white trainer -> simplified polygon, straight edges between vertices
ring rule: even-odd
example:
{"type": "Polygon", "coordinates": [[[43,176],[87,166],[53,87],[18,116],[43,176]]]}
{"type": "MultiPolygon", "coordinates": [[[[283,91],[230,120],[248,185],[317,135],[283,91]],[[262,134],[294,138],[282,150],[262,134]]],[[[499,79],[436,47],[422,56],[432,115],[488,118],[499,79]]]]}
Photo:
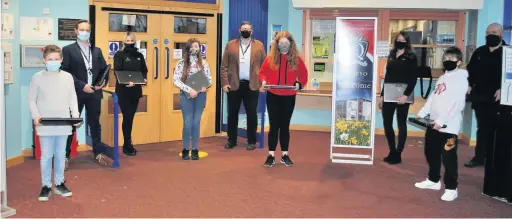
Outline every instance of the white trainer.
{"type": "Polygon", "coordinates": [[[434,182],[430,181],[427,177],[427,179],[421,182],[415,183],[415,187],[422,189],[440,190],[441,188],[441,183],[439,182],[434,182]]]}
{"type": "Polygon", "coordinates": [[[441,200],[446,201],[451,201],[455,200],[458,196],[458,192],[457,189],[453,190],[449,189],[445,189],[445,191],[441,198],[441,200]]]}

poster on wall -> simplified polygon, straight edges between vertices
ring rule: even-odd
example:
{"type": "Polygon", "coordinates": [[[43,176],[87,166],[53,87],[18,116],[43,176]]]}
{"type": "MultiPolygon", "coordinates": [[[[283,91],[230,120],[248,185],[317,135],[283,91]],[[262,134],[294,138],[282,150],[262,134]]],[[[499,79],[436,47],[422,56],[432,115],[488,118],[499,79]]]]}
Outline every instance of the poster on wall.
{"type": "Polygon", "coordinates": [[[273,24],[271,27],[272,28],[271,31],[271,43],[274,40],[278,33],[282,31],[282,25],[273,24]]]}
{"type": "Polygon", "coordinates": [[[13,72],[13,63],[12,48],[12,44],[8,43],[2,43],[1,47],[4,60],[3,64],[4,78],[4,84],[10,84],[14,83],[13,72]]]}
{"type": "Polygon", "coordinates": [[[313,58],[322,58],[326,59],[329,58],[329,51],[331,39],[331,36],[327,35],[317,35],[313,36],[313,58]]]}
{"type": "Polygon", "coordinates": [[[4,40],[9,40],[14,38],[14,22],[13,15],[9,13],[2,13],[1,18],[2,18],[1,25],[2,32],[1,33],[1,39],[4,40]]]}
{"type": "Polygon", "coordinates": [[[23,40],[51,41],[53,40],[53,19],[45,17],[20,17],[20,39],[23,40]]]}
{"type": "Polygon", "coordinates": [[[377,81],[377,63],[376,50],[377,18],[345,18],[337,17],[336,22],[335,58],[334,65],[332,103],[331,152],[331,158],[333,162],[347,163],[373,164],[373,154],[375,118],[376,92],[374,85],[377,81]],[[338,148],[354,148],[369,149],[366,154],[346,154],[332,152],[338,148]]]}

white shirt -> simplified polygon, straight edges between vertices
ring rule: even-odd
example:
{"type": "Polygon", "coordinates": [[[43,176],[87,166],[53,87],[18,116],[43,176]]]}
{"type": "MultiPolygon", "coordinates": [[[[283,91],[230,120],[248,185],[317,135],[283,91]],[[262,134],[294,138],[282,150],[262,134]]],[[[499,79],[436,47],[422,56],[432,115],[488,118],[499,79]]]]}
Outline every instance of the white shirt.
{"type": "Polygon", "coordinates": [[[92,71],[92,53],[91,48],[89,42],[83,42],[77,41],[78,46],[79,45],[84,62],[86,67],[87,73],[88,84],[91,85],[92,85],[92,76],[93,78],[92,71]],[[88,45],[83,45],[86,44],[88,45]]]}
{"type": "MultiPolygon", "coordinates": [[[[190,58],[191,64],[189,68],[189,73],[187,77],[187,78],[196,73],[199,72],[203,71],[209,81],[211,87],[212,81],[212,77],[209,65],[207,61],[203,59],[202,61],[203,69],[202,71],[197,63],[197,58],[193,57],[190,58]]],[[[192,88],[183,83],[181,77],[182,79],[184,64],[184,60],[180,60],[177,64],[174,74],[173,79],[174,85],[184,92],[189,93],[192,88]]],[[[197,91],[195,92],[199,92],[201,91],[197,91]]]]}
{"type": "Polygon", "coordinates": [[[251,49],[251,41],[249,41],[248,45],[246,45],[242,44],[243,40],[240,41],[239,58],[240,66],[239,70],[239,74],[240,80],[250,80],[250,67],[251,49]]]}
{"type": "Polygon", "coordinates": [[[469,86],[467,81],[468,75],[468,71],[461,69],[456,69],[452,71],[446,71],[437,81],[435,89],[418,115],[423,118],[430,114],[430,119],[434,121],[441,126],[445,125],[448,127],[438,130],[441,132],[453,134],[457,135],[460,130],[460,126],[462,119],[462,113],[464,109],[466,100],[466,94],[469,86]]]}

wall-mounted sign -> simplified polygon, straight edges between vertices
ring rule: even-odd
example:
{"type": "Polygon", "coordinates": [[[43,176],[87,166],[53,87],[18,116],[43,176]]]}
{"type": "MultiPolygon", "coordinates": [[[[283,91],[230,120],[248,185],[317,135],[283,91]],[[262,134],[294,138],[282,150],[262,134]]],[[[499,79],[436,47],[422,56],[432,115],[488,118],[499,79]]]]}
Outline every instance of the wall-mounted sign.
{"type": "Polygon", "coordinates": [[[153,39],[153,43],[156,44],[158,43],[158,39],[153,39]]]}
{"type": "Polygon", "coordinates": [[[75,19],[59,18],[58,21],[58,40],[65,40],[74,41],[77,39],[77,35],[75,32],[76,24],[78,23],[79,19],[75,19]]]}
{"type": "Polygon", "coordinates": [[[206,44],[201,44],[200,48],[202,57],[205,58],[206,57],[206,53],[207,49],[206,44]]]}
{"type": "Polygon", "coordinates": [[[109,42],[109,56],[110,58],[114,57],[115,53],[119,50],[119,42],[111,42],[113,41],[109,42]]]}
{"type": "Polygon", "coordinates": [[[169,40],[167,39],[166,40],[165,38],[164,43],[166,46],[169,42],[169,40]]]}

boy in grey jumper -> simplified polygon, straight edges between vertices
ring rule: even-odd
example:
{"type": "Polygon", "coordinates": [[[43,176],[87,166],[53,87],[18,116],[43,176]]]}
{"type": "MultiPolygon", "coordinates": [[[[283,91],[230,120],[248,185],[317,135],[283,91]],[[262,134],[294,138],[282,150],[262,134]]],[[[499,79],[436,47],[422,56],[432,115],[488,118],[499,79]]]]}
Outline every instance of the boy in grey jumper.
{"type": "Polygon", "coordinates": [[[52,160],[54,163],[54,172],[55,194],[59,194],[65,197],[69,197],[73,194],[65,185],[64,174],[66,146],[67,137],[71,134],[72,126],[43,126],[39,123],[41,118],[70,118],[70,111],[73,118],[79,118],[78,104],[72,76],[68,73],[59,69],[62,61],[62,53],[60,48],[55,45],[49,45],[44,48],[43,58],[46,68],[33,76],[30,85],[28,93],[28,104],[40,142],[41,150],[41,158],[40,163],[42,182],[42,188],[39,197],[39,201],[47,201],[51,193],[52,189],[51,175],[52,171],[52,160]]]}

